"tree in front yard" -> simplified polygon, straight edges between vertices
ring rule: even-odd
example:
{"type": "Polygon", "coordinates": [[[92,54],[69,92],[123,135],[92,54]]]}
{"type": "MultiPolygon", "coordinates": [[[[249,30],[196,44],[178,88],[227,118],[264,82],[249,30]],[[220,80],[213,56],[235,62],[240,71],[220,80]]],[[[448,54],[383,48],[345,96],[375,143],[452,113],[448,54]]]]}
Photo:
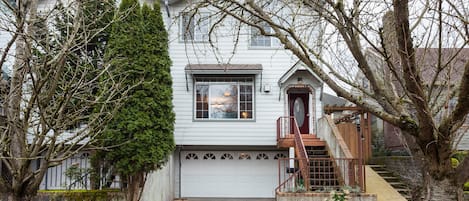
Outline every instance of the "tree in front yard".
{"type": "Polygon", "coordinates": [[[100,41],[95,41],[112,22],[112,18],[108,18],[109,14],[114,12],[114,3],[110,1],[99,1],[103,6],[100,12],[89,12],[87,6],[95,1],[70,1],[65,4],[57,2],[40,5],[43,1],[34,0],[26,1],[12,1],[2,0],[0,4],[1,48],[0,64],[10,78],[6,88],[1,90],[0,98],[4,112],[0,126],[0,193],[5,193],[9,200],[31,200],[36,193],[49,167],[55,166],[78,153],[91,147],[121,104],[122,100],[126,99],[128,89],[133,86],[123,85],[121,77],[112,73],[106,64],[95,62],[103,48],[91,48],[89,44],[94,41],[97,46],[105,45],[100,41]],[[106,88],[97,93],[97,80],[100,80],[106,88]]]}
{"type": "Polygon", "coordinates": [[[107,162],[112,163],[114,170],[124,181],[128,200],[138,200],[147,174],[151,171],[155,170],[166,162],[170,153],[174,149],[173,132],[174,117],[172,102],[172,81],[170,73],[171,62],[169,56],[167,35],[158,3],[154,4],[152,9],[146,4],[141,8],[137,0],[123,0],[120,6],[120,11],[127,11],[122,21],[115,23],[112,29],[106,58],[120,58],[111,64],[111,68],[116,71],[128,72],[126,84],[139,84],[131,92],[124,105],[118,112],[115,118],[107,125],[104,137],[105,145],[111,146],[115,144],[121,144],[107,151],[102,151],[97,154],[97,158],[103,157],[107,162]]]}
{"type": "Polygon", "coordinates": [[[261,35],[274,38],[280,42],[281,47],[288,50],[307,66],[340,96],[382,119],[401,129],[414,156],[423,161],[422,172],[424,178],[420,185],[426,200],[456,200],[462,198],[462,186],[469,178],[469,160],[467,156],[456,169],[451,167],[451,159],[461,126],[465,121],[469,111],[469,64],[467,47],[469,42],[469,1],[417,1],[399,0],[387,1],[353,0],[348,1],[318,0],[290,1],[249,0],[245,1],[233,0],[203,0],[188,5],[187,10],[197,11],[201,9],[208,9],[213,12],[211,18],[210,41],[217,41],[217,29],[223,27],[226,19],[231,24],[237,24],[240,28],[234,28],[235,35],[242,34],[245,27],[253,30],[261,35]],[[433,64],[425,63],[421,56],[433,58],[433,64]],[[392,22],[389,27],[382,22],[382,18],[390,18],[392,22]],[[363,75],[363,79],[357,80],[357,75],[363,75]]]}

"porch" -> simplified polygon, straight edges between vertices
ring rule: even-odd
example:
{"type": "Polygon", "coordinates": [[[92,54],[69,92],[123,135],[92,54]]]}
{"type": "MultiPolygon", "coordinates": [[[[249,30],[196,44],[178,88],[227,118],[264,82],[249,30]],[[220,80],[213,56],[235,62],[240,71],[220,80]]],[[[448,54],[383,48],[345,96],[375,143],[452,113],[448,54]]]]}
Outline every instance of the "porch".
{"type": "MultiPolygon", "coordinates": [[[[353,153],[352,152],[333,121],[328,115],[319,120],[317,130],[317,134],[302,134],[298,126],[294,117],[280,117],[277,121],[277,146],[283,148],[289,147],[290,151],[290,157],[279,161],[279,184],[276,190],[276,194],[277,200],[292,200],[291,197],[313,197],[323,200],[329,196],[329,191],[344,192],[349,192],[362,197],[366,195],[364,164],[361,150],[353,153]]],[[[376,200],[376,196],[370,196],[370,200],[376,200]]]]}

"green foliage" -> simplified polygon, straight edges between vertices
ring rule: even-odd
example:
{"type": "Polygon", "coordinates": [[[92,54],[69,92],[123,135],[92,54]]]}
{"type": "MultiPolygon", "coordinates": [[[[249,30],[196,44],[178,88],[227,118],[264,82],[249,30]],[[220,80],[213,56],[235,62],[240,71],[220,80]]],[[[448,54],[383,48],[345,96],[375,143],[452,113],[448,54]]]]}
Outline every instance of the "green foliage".
{"type": "Polygon", "coordinates": [[[64,174],[71,180],[71,182],[67,189],[71,189],[74,185],[80,184],[85,187],[86,190],[87,188],[87,181],[85,178],[91,173],[91,169],[89,168],[81,168],[77,165],[74,164],[66,170],[64,174]]]}
{"type": "Polygon", "coordinates": [[[454,153],[454,155],[453,153],[451,157],[456,159],[460,162],[462,162],[467,155],[468,155],[468,151],[458,151],[454,153]]]}
{"type": "Polygon", "coordinates": [[[350,191],[348,190],[342,190],[338,191],[331,191],[330,194],[330,199],[329,197],[328,201],[345,201],[351,199],[350,195],[349,197],[350,191]]]}
{"type": "Polygon", "coordinates": [[[67,191],[61,190],[39,190],[39,197],[45,197],[49,199],[47,200],[54,201],[64,200],[71,201],[101,201],[120,200],[124,197],[122,193],[118,189],[114,190],[65,190],[67,191]]]}
{"type": "Polygon", "coordinates": [[[104,138],[106,146],[120,145],[108,152],[102,152],[96,157],[103,157],[106,161],[111,161],[119,174],[126,176],[154,170],[164,163],[174,148],[173,131],[174,117],[172,102],[172,81],[170,73],[171,62],[169,57],[167,35],[160,12],[159,3],[155,4],[153,9],[146,5],[141,8],[137,0],[123,0],[120,6],[119,11],[124,17],[113,25],[106,55],[107,60],[112,58],[111,70],[122,72],[122,76],[126,77],[126,86],[134,86],[125,104],[107,127],[104,138]]]}
{"type": "Polygon", "coordinates": [[[459,166],[459,161],[455,158],[451,158],[451,164],[453,168],[455,168],[459,166]]]}
{"type": "Polygon", "coordinates": [[[464,186],[464,191],[469,191],[469,181],[465,183],[464,186]]]}
{"type": "Polygon", "coordinates": [[[464,160],[468,153],[467,151],[458,151],[453,154],[452,153],[451,160],[451,164],[453,168],[454,168],[458,167],[460,163],[464,160]]]}

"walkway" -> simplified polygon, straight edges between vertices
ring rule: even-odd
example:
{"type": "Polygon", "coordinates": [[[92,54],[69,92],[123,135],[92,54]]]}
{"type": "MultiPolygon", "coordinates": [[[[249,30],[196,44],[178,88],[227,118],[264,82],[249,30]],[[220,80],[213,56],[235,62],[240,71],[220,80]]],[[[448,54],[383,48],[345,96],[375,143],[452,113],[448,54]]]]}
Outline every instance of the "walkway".
{"type": "Polygon", "coordinates": [[[378,200],[379,201],[408,201],[400,194],[389,184],[373,170],[368,166],[367,165],[365,170],[366,174],[366,193],[370,193],[377,194],[378,200]]]}
{"type": "Polygon", "coordinates": [[[224,198],[188,198],[188,200],[186,201],[272,201],[276,200],[272,198],[270,199],[264,198],[266,199],[258,198],[224,198]]]}

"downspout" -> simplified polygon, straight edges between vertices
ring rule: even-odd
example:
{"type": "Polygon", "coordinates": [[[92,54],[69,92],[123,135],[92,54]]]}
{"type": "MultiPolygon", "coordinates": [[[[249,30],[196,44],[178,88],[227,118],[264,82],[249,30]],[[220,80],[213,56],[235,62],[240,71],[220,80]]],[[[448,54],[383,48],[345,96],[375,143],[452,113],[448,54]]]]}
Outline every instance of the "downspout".
{"type": "Polygon", "coordinates": [[[170,18],[169,3],[169,1],[168,0],[164,0],[164,3],[165,9],[167,13],[168,18],[170,18]]]}
{"type": "Polygon", "coordinates": [[[178,175],[179,173],[179,188],[178,197],[181,198],[182,193],[180,192],[182,192],[181,188],[182,186],[181,181],[182,183],[182,178],[181,178],[182,176],[181,171],[182,173],[181,168],[182,168],[181,157],[181,146],[178,150],[179,160],[178,158],[179,164],[179,168],[178,173],[179,171],[178,175]]]}

